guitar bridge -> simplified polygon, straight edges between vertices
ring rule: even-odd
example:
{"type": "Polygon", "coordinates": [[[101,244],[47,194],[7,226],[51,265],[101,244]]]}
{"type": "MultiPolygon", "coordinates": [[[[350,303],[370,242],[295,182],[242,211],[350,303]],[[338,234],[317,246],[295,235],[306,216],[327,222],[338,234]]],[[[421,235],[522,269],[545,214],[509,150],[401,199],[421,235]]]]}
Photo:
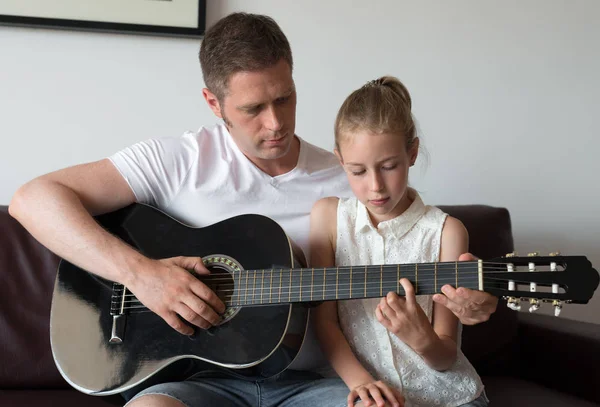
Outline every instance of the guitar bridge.
{"type": "Polygon", "coordinates": [[[111,309],[112,321],[111,336],[108,343],[115,344],[119,344],[123,342],[126,322],[125,307],[127,303],[126,300],[126,288],[122,285],[117,283],[113,283],[113,293],[111,303],[111,309]]]}
{"type": "Polygon", "coordinates": [[[111,337],[108,343],[115,344],[119,344],[123,342],[125,327],[126,319],[125,315],[113,315],[112,327],[111,332],[111,337]]]}

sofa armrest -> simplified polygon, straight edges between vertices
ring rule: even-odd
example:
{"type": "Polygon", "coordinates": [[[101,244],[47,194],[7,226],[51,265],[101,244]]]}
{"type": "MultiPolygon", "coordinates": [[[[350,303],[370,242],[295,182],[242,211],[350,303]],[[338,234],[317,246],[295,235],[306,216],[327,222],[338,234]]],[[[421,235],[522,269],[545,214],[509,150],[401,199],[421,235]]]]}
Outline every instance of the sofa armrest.
{"type": "Polygon", "coordinates": [[[515,372],[521,377],[543,385],[600,404],[600,325],[571,320],[540,314],[519,313],[518,335],[519,347],[519,372],[515,372]]]}

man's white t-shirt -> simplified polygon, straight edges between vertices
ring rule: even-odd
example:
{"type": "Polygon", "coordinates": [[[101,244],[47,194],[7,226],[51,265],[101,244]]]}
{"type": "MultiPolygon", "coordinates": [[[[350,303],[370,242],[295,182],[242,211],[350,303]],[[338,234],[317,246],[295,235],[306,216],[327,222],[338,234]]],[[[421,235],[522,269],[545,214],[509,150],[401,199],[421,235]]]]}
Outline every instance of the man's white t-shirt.
{"type": "MultiPolygon", "coordinates": [[[[146,140],[118,152],[109,158],[130,186],[138,202],[145,203],[157,207],[183,223],[196,227],[204,227],[237,215],[253,213],[267,216],[277,221],[288,235],[308,255],[309,217],[312,206],[320,198],[329,196],[348,197],[353,196],[344,172],[335,155],[300,139],[300,151],[297,166],[288,173],[273,177],[261,171],[239,150],[223,123],[212,127],[204,127],[195,133],[187,133],[180,137],[146,140]]],[[[315,369],[323,366],[324,360],[313,332],[311,328],[298,356],[290,368],[295,369],[315,369]]]]}

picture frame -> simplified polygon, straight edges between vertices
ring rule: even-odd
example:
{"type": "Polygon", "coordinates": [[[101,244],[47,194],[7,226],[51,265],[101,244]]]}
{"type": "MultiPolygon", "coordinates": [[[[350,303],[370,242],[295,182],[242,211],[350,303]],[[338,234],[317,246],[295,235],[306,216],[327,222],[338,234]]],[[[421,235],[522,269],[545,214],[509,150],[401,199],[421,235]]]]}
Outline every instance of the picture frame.
{"type": "Polygon", "coordinates": [[[206,0],[126,0],[62,0],[1,0],[0,5],[0,25],[76,30],[133,34],[200,38],[204,35],[206,20],[206,0]]]}

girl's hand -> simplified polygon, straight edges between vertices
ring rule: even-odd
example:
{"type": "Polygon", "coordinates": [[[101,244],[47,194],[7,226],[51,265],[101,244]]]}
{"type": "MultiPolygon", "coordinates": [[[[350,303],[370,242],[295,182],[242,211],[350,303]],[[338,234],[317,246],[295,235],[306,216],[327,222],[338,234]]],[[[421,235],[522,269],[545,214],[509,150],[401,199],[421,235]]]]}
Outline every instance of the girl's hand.
{"type": "Polygon", "coordinates": [[[404,287],[405,297],[399,297],[396,293],[390,292],[386,297],[382,298],[376,309],[376,316],[379,322],[389,331],[393,333],[401,340],[408,345],[418,353],[434,342],[437,336],[429,320],[420,306],[417,302],[413,286],[408,279],[402,278],[399,283],[404,287]]]}
{"type": "Polygon", "coordinates": [[[378,407],[384,407],[386,404],[395,407],[404,407],[404,398],[401,393],[401,392],[381,381],[374,381],[360,385],[353,388],[348,396],[348,407],[354,407],[356,398],[360,396],[363,405],[367,407],[375,405],[378,407]]]}

